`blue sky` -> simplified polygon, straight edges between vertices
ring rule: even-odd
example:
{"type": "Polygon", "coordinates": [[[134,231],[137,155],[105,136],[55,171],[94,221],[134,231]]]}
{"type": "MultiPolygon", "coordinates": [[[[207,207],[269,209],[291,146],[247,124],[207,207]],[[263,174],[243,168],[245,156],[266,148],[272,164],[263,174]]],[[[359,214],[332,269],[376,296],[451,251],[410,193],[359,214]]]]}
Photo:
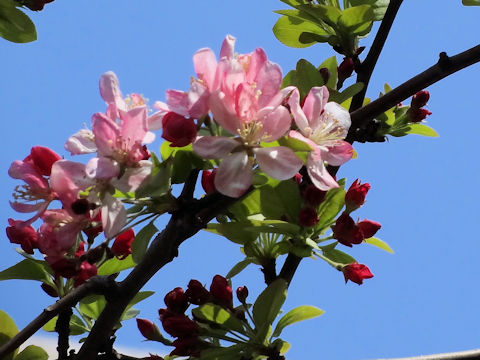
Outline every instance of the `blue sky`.
{"type": "MultiPolygon", "coordinates": [[[[412,135],[380,144],[355,144],[359,157],[343,166],[339,174],[350,182],[357,178],[372,185],[366,204],[358,213],[359,217],[377,220],[384,226],[377,235],[394,247],[393,256],[365,244],[348,251],[362,263],[368,264],[375,276],[362,285],[344,284],[342,275],[322,262],[307,259],[303,261],[291,287],[285,309],[304,304],[316,305],[327,312],[320,318],[296,325],[285,331],[284,338],[292,344],[287,359],[320,358],[332,360],[354,360],[394,357],[477,348],[480,337],[478,295],[480,241],[477,234],[479,194],[478,135],[480,131],[477,84],[480,77],[480,67],[475,65],[430,87],[431,99],[428,107],[433,113],[427,121],[441,136],[435,139],[412,135]]],[[[225,34],[237,36],[237,51],[244,54],[262,46],[271,60],[280,64],[285,75],[301,57],[317,65],[334,54],[327,45],[319,45],[306,49],[287,48],[276,40],[270,30],[278,17],[271,11],[287,7],[278,0],[240,1],[217,0],[169,2],[145,0],[135,2],[123,0],[77,1],[57,0],[33,16],[40,39],[32,44],[16,44],[0,41],[1,64],[0,111],[3,150],[0,155],[2,207],[0,211],[6,227],[8,217],[18,217],[7,204],[16,182],[6,176],[12,160],[23,159],[33,145],[49,146],[64,156],[63,144],[67,137],[90,122],[91,114],[105,109],[98,91],[98,80],[103,71],[114,70],[118,76],[124,93],[139,92],[152,101],[163,100],[166,88],[186,89],[193,74],[192,55],[198,48],[211,47],[217,54],[225,34]]],[[[480,8],[463,8],[460,0],[444,1],[405,1],[370,84],[368,96],[375,98],[386,81],[393,87],[433,64],[441,51],[454,54],[476,45],[480,8]]],[[[162,270],[144,287],[157,293],[140,305],[141,317],[155,319],[165,293],[177,286],[185,286],[192,277],[209,284],[214,274],[225,274],[233,262],[243,258],[238,247],[221,238],[201,233],[181,246],[179,258],[162,270]]],[[[0,309],[8,311],[22,328],[52,301],[35,283],[7,281],[0,284],[0,309]]],[[[262,275],[258,269],[252,267],[234,279],[234,286],[247,285],[253,293],[261,291],[262,275]]],[[[130,347],[143,345],[133,320],[118,332],[118,343],[130,347]]],[[[5,268],[21,260],[4,235],[0,245],[0,268],[5,268]]]]}

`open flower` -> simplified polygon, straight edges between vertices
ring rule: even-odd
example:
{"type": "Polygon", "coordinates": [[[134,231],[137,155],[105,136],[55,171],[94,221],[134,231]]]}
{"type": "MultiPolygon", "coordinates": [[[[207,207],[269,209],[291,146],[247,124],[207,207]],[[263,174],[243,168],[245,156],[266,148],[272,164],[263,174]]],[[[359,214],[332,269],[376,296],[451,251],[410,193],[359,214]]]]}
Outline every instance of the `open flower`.
{"type": "Polygon", "coordinates": [[[294,86],[280,90],[282,75],[280,67],[269,61],[263,49],[258,48],[253,53],[234,57],[223,57],[217,66],[216,78],[219,87],[210,95],[209,106],[217,123],[236,137],[234,138],[207,136],[198,138],[193,146],[197,154],[207,159],[217,158],[223,160],[218,169],[215,178],[215,187],[219,192],[232,197],[240,197],[252,183],[254,160],[267,175],[280,180],[292,178],[302,166],[302,162],[291,149],[282,146],[270,147],[262,147],[260,142],[272,142],[285,135],[291,125],[290,113],[282,104],[283,100],[294,90],[294,86]]]}
{"type": "Polygon", "coordinates": [[[353,154],[353,149],[350,143],[343,140],[346,136],[351,123],[350,116],[347,110],[346,110],[338,104],[333,102],[327,102],[329,95],[328,90],[325,86],[312,88],[306,98],[303,106],[300,106],[300,94],[296,88],[292,93],[288,103],[295,121],[298,127],[299,131],[292,130],[289,134],[290,137],[300,140],[310,145],[313,149],[310,153],[307,159],[307,170],[313,184],[318,188],[325,191],[339,186],[335,180],[326,170],[325,163],[335,166],[340,166],[351,158],[353,154]]]}

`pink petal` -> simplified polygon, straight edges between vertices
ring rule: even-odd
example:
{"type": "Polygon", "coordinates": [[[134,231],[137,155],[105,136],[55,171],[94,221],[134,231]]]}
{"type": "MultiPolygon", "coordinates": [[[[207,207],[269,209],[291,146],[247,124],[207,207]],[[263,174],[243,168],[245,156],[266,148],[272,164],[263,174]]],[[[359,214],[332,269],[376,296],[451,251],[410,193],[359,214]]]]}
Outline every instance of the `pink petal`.
{"type": "Polygon", "coordinates": [[[257,148],[253,150],[256,156],[256,159],[262,171],[263,171],[268,175],[276,179],[285,180],[293,177],[299,171],[303,164],[303,161],[289,148],[281,146],[279,147],[257,148]]]}
{"type": "Polygon", "coordinates": [[[268,142],[276,140],[285,135],[291,126],[291,119],[290,114],[286,108],[282,106],[279,106],[276,108],[267,107],[260,110],[257,115],[257,119],[262,123],[261,131],[258,132],[258,140],[268,142]]]}
{"type": "Polygon", "coordinates": [[[308,94],[305,100],[303,107],[303,111],[309,122],[309,127],[314,130],[321,124],[322,120],[322,114],[325,106],[328,100],[329,94],[328,89],[324,86],[320,87],[313,87],[308,94]]]}
{"type": "Polygon", "coordinates": [[[85,168],[85,172],[88,177],[92,179],[107,180],[117,177],[120,173],[120,165],[115,161],[111,159],[104,157],[99,158],[93,158],[86,164],[85,168]]]}
{"type": "Polygon", "coordinates": [[[106,237],[110,239],[118,235],[122,229],[126,222],[127,211],[124,207],[122,202],[118,199],[107,193],[102,201],[103,205],[101,211],[102,224],[106,237]]]}
{"type": "Polygon", "coordinates": [[[162,121],[163,117],[168,111],[167,112],[161,111],[157,111],[147,118],[148,129],[153,131],[162,129],[162,121]]]}
{"type": "Polygon", "coordinates": [[[314,142],[308,138],[304,137],[303,135],[298,132],[294,130],[291,130],[288,134],[289,137],[292,138],[296,139],[305,143],[309,145],[312,149],[313,150],[319,147],[318,146],[315,142],[314,142]]]}
{"type": "Polygon", "coordinates": [[[28,185],[34,189],[48,189],[48,183],[44,177],[40,175],[36,167],[25,161],[15,160],[11,165],[8,171],[9,176],[15,179],[19,179],[25,181],[28,185]]]}
{"type": "Polygon", "coordinates": [[[334,178],[330,175],[325,167],[323,160],[320,155],[320,151],[312,151],[307,159],[307,170],[313,184],[319,189],[323,191],[327,191],[332,188],[337,188],[338,185],[334,178]]]}
{"type": "Polygon", "coordinates": [[[230,152],[241,144],[235,140],[227,137],[217,136],[205,136],[203,137],[199,137],[193,144],[193,149],[195,153],[204,158],[209,159],[221,159],[227,157],[230,152]]]}
{"type": "Polygon", "coordinates": [[[271,100],[278,92],[280,88],[282,81],[282,72],[280,68],[277,64],[267,61],[263,65],[255,79],[255,82],[260,93],[258,100],[260,107],[266,106],[271,100]]]}
{"type": "Polygon", "coordinates": [[[255,91],[253,87],[246,83],[242,83],[237,87],[235,97],[235,107],[237,116],[244,122],[248,122],[254,119],[256,114],[258,110],[258,103],[255,91]]]}
{"type": "Polygon", "coordinates": [[[101,97],[105,100],[105,102],[109,104],[112,103],[116,105],[118,109],[123,111],[127,111],[127,107],[123,99],[121,91],[119,87],[119,82],[117,76],[111,71],[105,73],[101,76],[99,84],[101,97]]]}
{"type": "Polygon", "coordinates": [[[132,148],[135,143],[141,143],[145,137],[147,133],[147,110],[146,106],[139,106],[141,107],[136,107],[123,114],[121,118],[122,122],[120,131],[123,139],[128,145],[128,149],[127,150],[132,148]]]}
{"type": "Polygon", "coordinates": [[[262,68],[267,61],[267,56],[265,52],[262,48],[257,48],[246,58],[250,61],[247,65],[247,81],[250,83],[256,82],[259,74],[262,68]]]}
{"type": "Polygon", "coordinates": [[[338,141],[330,143],[325,146],[326,151],[322,151],[322,158],[329,164],[335,166],[339,166],[343,164],[352,158],[353,154],[353,148],[351,144],[347,142],[342,140],[338,140],[338,141]]]}
{"type": "Polygon", "coordinates": [[[234,46],[236,41],[235,37],[231,35],[227,35],[222,44],[220,52],[220,59],[224,58],[225,57],[229,59],[233,58],[234,56],[234,46]]]}
{"type": "Polygon", "coordinates": [[[33,204],[31,204],[16,202],[17,201],[13,202],[10,202],[10,206],[16,211],[22,213],[27,213],[34,212],[38,211],[44,207],[45,203],[44,201],[33,204]]]}
{"type": "Polygon", "coordinates": [[[216,122],[226,130],[232,134],[237,134],[239,128],[241,128],[241,124],[235,113],[233,105],[235,105],[227,101],[224,93],[218,91],[211,94],[209,101],[209,105],[212,113],[216,122]]]}
{"type": "Polygon", "coordinates": [[[252,165],[246,152],[237,152],[230,155],[222,161],[218,169],[214,180],[215,188],[221,193],[228,196],[236,198],[244,194],[247,189],[251,186],[253,176],[252,165]]]}
{"type": "Polygon", "coordinates": [[[52,167],[52,171],[50,179],[50,185],[66,208],[69,207],[74,201],[78,199],[78,195],[79,191],[84,190],[94,183],[86,177],[85,169],[85,165],[81,163],[64,160],[59,160],[52,167]]]}
{"type": "Polygon", "coordinates": [[[207,48],[198,50],[193,57],[194,68],[197,75],[200,80],[204,81],[206,85],[210,90],[214,90],[213,87],[217,65],[217,61],[215,56],[212,50],[207,48]]]}
{"type": "Polygon", "coordinates": [[[129,192],[136,191],[145,180],[150,176],[152,169],[152,163],[146,160],[142,160],[138,162],[138,167],[131,167],[127,168],[120,179],[114,177],[110,182],[114,187],[123,192],[129,192]]]}
{"type": "Polygon", "coordinates": [[[95,138],[93,132],[87,129],[82,129],[73,135],[68,138],[64,146],[66,150],[70,152],[73,155],[92,153],[97,151],[95,142],[95,138]]]}
{"type": "Polygon", "coordinates": [[[233,102],[237,87],[242,83],[246,81],[246,76],[245,71],[243,67],[237,60],[224,58],[218,65],[218,69],[216,74],[217,78],[216,78],[215,82],[219,84],[219,90],[226,94],[226,96],[229,100],[233,102]]]}
{"type": "Polygon", "coordinates": [[[188,115],[193,118],[199,119],[208,113],[209,109],[208,105],[208,101],[210,93],[203,85],[196,81],[194,81],[191,86],[189,92],[187,93],[188,101],[188,115]]]}
{"type": "Polygon", "coordinates": [[[330,114],[330,117],[335,119],[338,124],[337,129],[340,131],[342,139],[346,137],[351,124],[351,120],[349,112],[339,104],[332,102],[330,102],[325,105],[324,111],[324,115],[330,114]]]}
{"type": "Polygon", "coordinates": [[[166,91],[166,98],[169,110],[170,111],[177,113],[183,116],[188,116],[188,95],[186,92],[177,90],[170,89],[166,91]]]}
{"type": "Polygon", "coordinates": [[[265,107],[267,106],[272,107],[277,107],[283,104],[285,99],[297,88],[294,86],[289,86],[280,90],[273,96],[265,107]]]}
{"type": "Polygon", "coordinates": [[[107,156],[112,155],[116,147],[117,141],[120,135],[120,130],[117,124],[103,114],[101,113],[95,113],[92,118],[92,130],[95,136],[95,141],[99,154],[107,156]]]}
{"type": "Polygon", "coordinates": [[[291,94],[288,103],[295,122],[300,131],[306,136],[306,130],[309,126],[309,121],[307,118],[300,105],[300,95],[299,90],[295,88],[291,94]]]}

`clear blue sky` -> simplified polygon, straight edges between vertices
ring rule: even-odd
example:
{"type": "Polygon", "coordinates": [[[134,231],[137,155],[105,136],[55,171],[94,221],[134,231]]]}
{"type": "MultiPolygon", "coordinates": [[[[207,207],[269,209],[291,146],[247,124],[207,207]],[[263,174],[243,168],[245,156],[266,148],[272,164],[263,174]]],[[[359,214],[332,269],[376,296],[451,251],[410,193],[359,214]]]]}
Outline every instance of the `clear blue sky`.
{"type": "MultiPolygon", "coordinates": [[[[431,99],[428,107],[434,114],[427,119],[440,135],[437,139],[410,136],[379,144],[355,145],[359,157],[343,166],[339,175],[351,182],[357,177],[373,186],[366,204],[359,212],[359,216],[379,221],[384,226],[378,235],[395,249],[393,256],[367,245],[358,246],[349,252],[362,263],[368,264],[375,276],[362,285],[344,284],[342,275],[324,263],[307,259],[303,261],[291,287],[285,309],[309,303],[327,311],[321,318],[292,326],[283,336],[292,346],[287,359],[321,358],[331,360],[357,360],[462,350],[480,347],[479,266],[480,240],[477,234],[479,194],[478,135],[480,131],[477,84],[480,77],[480,67],[476,65],[430,87],[431,99]]],[[[8,178],[7,171],[11,161],[24,158],[32,145],[47,145],[66,157],[63,145],[66,138],[90,122],[91,114],[105,109],[98,91],[98,79],[103,72],[113,70],[118,74],[123,93],[138,92],[152,101],[163,100],[166,88],[186,89],[193,74],[192,55],[200,47],[212,47],[217,54],[223,37],[228,33],[237,37],[237,52],[245,53],[262,46],[271,59],[281,65],[285,74],[302,57],[317,65],[334,54],[326,44],[304,49],[287,48],[274,38],[271,29],[277,17],[271,10],[287,8],[278,0],[257,0],[231,1],[219,0],[195,1],[57,0],[33,16],[40,39],[32,44],[19,45],[0,40],[0,111],[2,140],[0,189],[3,205],[0,209],[5,227],[9,217],[18,217],[7,204],[16,182],[8,178]]],[[[477,44],[480,8],[463,8],[460,0],[440,1],[404,1],[369,89],[369,97],[376,97],[386,81],[393,87],[433,64],[442,50],[452,55],[477,44]]],[[[238,247],[219,237],[200,234],[181,246],[179,259],[162,270],[145,287],[157,293],[141,305],[141,317],[155,319],[165,293],[177,286],[185,286],[192,277],[209,284],[214,273],[225,274],[233,261],[242,259],[238,247]]],[[[35,282],[0,282],[0,308],[11,314],[21,328],[52,301],[35,282]]],[[[262,285],[262,274],[252,266],[234,280],[234,287],[245,284],[255,293],[262,285]]],[[[141,347],[141,339],[133,320],[118,332],[119,344],[141,347]]],[[[0,243],[0,268],[5,268],[21,260],[4,234],[0,243]]]]}

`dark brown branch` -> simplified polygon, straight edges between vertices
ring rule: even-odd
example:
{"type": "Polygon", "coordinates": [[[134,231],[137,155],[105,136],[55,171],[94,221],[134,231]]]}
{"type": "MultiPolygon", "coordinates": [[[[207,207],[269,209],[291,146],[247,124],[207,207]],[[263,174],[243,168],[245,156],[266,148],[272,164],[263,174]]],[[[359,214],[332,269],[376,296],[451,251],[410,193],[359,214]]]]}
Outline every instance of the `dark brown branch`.
{"type": "Polygon", "coordinates": [[[55,330],[58,334],[58,344],[57,348],[58,354],[58,360],[67,360],[68,356],[69,345],[70,325],[70,320],[73,313],[72,308],[68,308],[63,310],[59,313],[55,328],[55,330]]]}
{"type": "Polygon", "coordinates": [[[279,274],[278,277],[283,279],[287,281],[287,283],[290,283],[302,259],[302,258],[297,256],[292,253],[289,253],[279,274]]]}
{"type": "MultiPolygon", "coordinates": [[[[178,248],[185,240],[191,237],[207,225],[209,221],[239,200],[215,193],[193,202],[188,206],[182,206],[179,210],[175,211],[166,227],[154,240],[142,260],[118,286],[118,295],[114,298],[108,299],[108,303],[93,327],[87,339],[80,350],[76,358],[78,360],[88,360],[94,358],[100,349],[108,340],[112,333],[112,329],[131,300],[152,276],[165,265],[173,260],[178,254],[178,248]]],[[[250,189],[244,196],[249,193],[250,189]]]]}
{"type": "Polygon", "coordinates": [[[357,140],[357,130],[366,126],[368,122],[399,103],[400,102],[412,96],[417,92],[456,72],[476,63],[480,61],[480,45],[477,46],[449,58],[445,53],[440,54],[440,59],[436,64],[397,87],[383,96],[359,109],[352,112],[351,115],[352,125],[346,140],[352,143],[357,140]]]}
{"type": "Polygon", "coordinates": [[[355,95],[352,100],[350,108],[350,112],[359,109],[363,104],[370,79],[376,65],[378,59],[383,48],[397,13],[403,1],[404,0],[391,0],[379,28],[368,54],[365,59],[356,70],[357,74],[357,83],[360,82],[364,84],[362,91],[355,95]]]}
{"type": "Polygon", "coordinates": [[[473,350],[457,352],[437,354],[429,355],[424,355],[411,357],[384,359],[378,359],[381,360],[480,360],[480,349],[475,349],[477,350],[473,350]]]}
{"type": "Polygon", "coordinates": [[[54,304],[44,309],[42,313],[31,322],[11,339],[0,348],[0,359],[15,350],[51,319],[65,309],[72,308],[79,301],[86,296],[92,294],[101,294],[114,293],[115,285],[114,276],[97,276],[90,279],[84,284],[80,286],[54,304]]]}
{"type": "Polygon", "coordinates": [[[272,283],[277,277],[276,270],[276,259],[274,258],[268,258],[263,260],[262,261],[262,267],[261,271],[263,272],[264,276],[264,282],[268,285],[272,283]]]}

